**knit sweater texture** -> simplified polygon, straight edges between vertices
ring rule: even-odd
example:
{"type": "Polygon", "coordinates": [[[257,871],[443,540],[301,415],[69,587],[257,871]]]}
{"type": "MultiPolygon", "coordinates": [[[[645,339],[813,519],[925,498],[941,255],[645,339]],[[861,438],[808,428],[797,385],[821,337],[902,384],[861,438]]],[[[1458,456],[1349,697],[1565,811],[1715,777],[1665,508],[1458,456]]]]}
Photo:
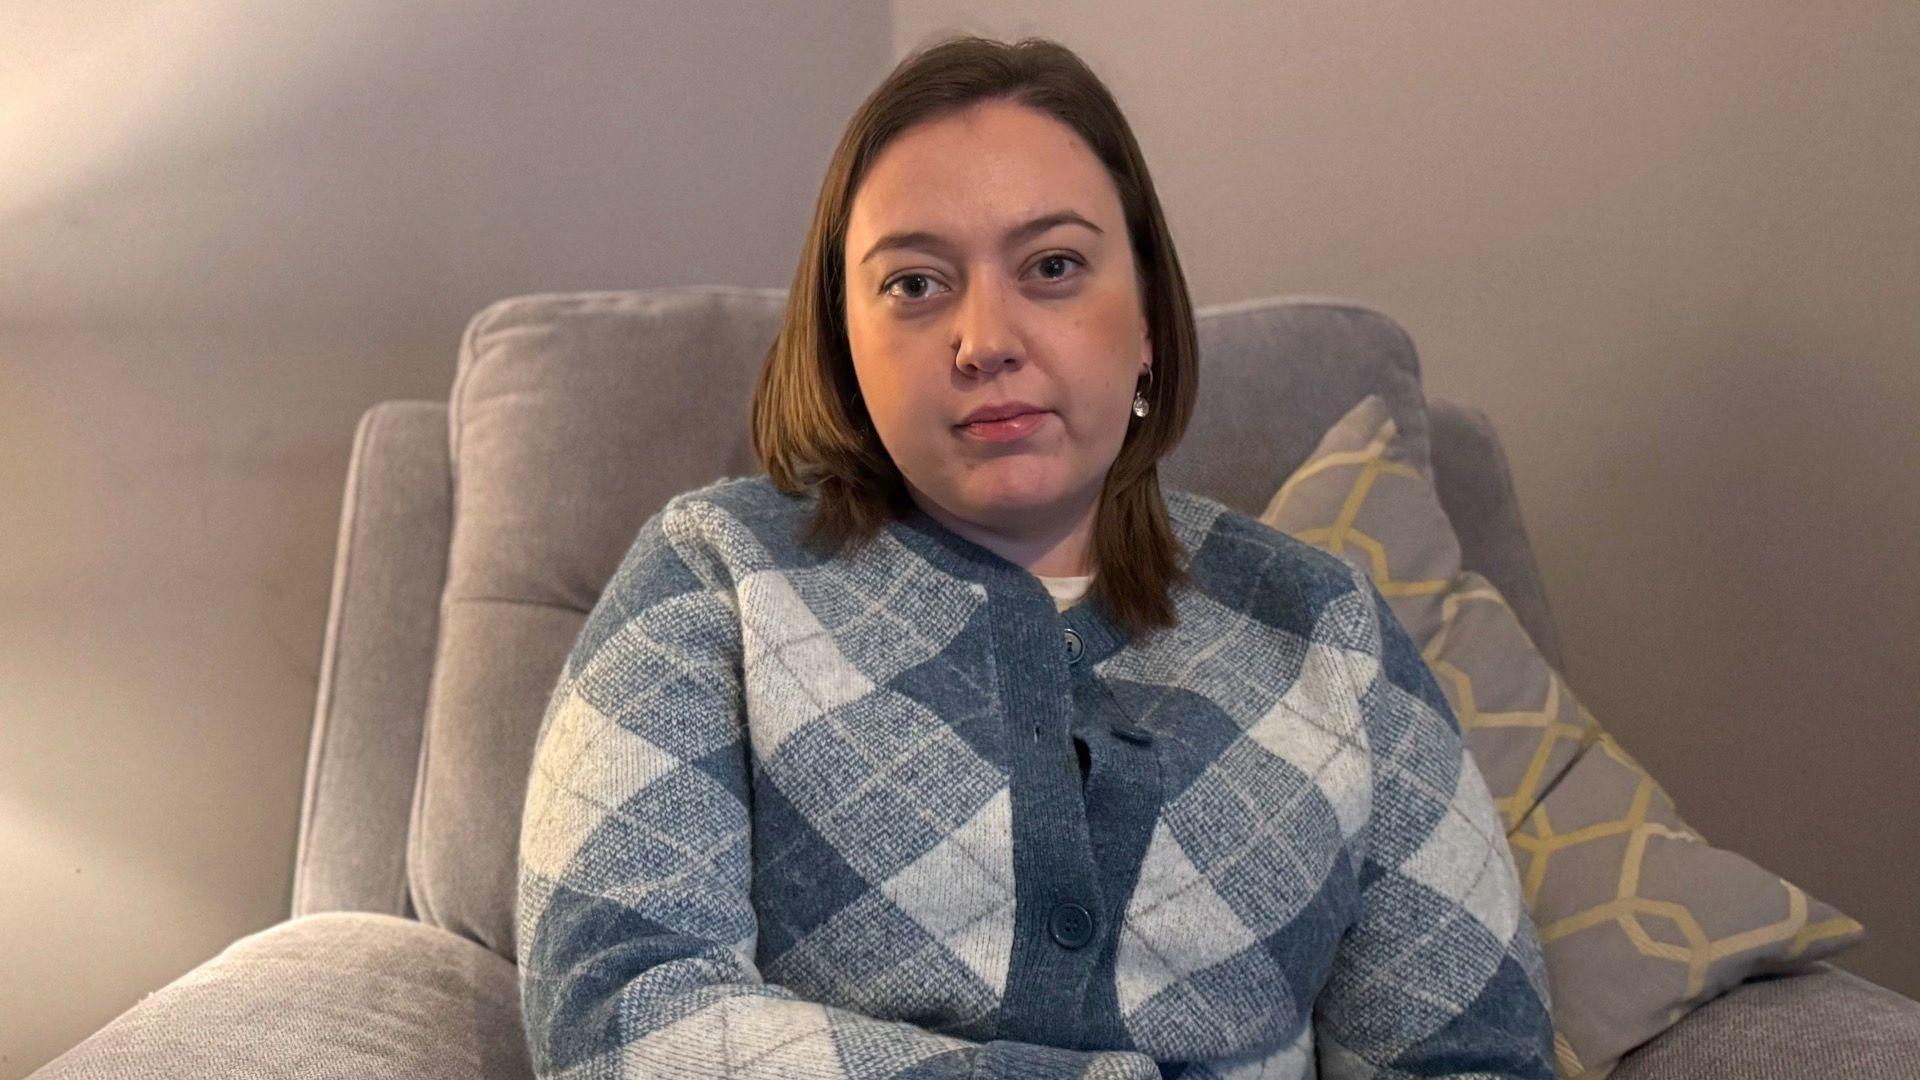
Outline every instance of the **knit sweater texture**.
{"type": "Polygon", "coordinates": [[[539,1077],[1553,1077],[1546,971],[1499,821],[1438,684],[1372,582],[1344,562],[1202,495],[1167,488],[1162,495],[1192,583],[1173,590],[1178,626],[1129,638],[1092,594],[1062,611],[1036,576],[913,508],[857,550],[821,555],[799,541],[815,503],[757,476],[727,478],[675,497],[643,525],[569,653],[539,728],[520,836],[516,937],[526,1035],[539,1077]]]}

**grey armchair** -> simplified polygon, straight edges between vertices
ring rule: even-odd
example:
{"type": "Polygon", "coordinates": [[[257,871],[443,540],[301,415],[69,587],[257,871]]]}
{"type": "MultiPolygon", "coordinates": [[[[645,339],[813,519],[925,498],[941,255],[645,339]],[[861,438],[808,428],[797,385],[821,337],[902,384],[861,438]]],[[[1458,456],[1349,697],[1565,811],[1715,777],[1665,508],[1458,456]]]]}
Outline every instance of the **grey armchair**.
{"type": "MultiPolygon", "coordinates": [[[[534,738],[550,687],[582,623],[641,523],[671,495],[720,476],[756,472],[745,432],[751,383],[785,300],[781,290],[701,287],[520,297],[490,306],[467,327],[450,402],[381,402],[363,416],[352,447],[300,826],[291,918],[245,938],[146,998],[41,1071],[36,1077],[529,1077],[512,940],[519,817],[534,738]]],[[[1198,313],[1205,375],[1193,430],[1163,470],[1164,480],[1256,514],[1328,426],[1365,393],[1382,393],[1404,430],[1426,432],[1445,508],[1462,538],[1466,564],[1497,584],[1551,661],[1564,661],[1497,437],[1481,412],[1421,395],[1413,344],[1393,321],[1352,301],[1296,295],[1207,308],[1198,313]]],[[[1615,1077],[1920,1077],[1920,1004],[1822,962],[1803,973],[1742,984],[1628,1056],[1615,1077]]]]}

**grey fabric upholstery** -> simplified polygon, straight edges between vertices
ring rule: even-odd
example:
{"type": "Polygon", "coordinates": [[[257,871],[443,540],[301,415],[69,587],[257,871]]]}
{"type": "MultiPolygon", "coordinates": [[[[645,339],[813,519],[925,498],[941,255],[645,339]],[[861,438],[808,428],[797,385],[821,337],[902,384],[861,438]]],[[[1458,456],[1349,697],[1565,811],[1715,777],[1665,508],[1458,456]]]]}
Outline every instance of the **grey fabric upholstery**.
{"type": "MultiPolygon", "coordinates": [[[[386,402],[367,412],[355,437],[343,511],[301,824],[293,919],[244,939],[138,1004],[34,1077],[528,1077],[508,933],[518,818],[538,711],[581,622],[644,518],[671,494],[717,477],[755,470],[745,436],[746,393],[777,314],[780,292],[723,288],[522,297],[477,315],[463,345],[451,410],[437,402],[386,402]],[[414,921],[407,885],[427,914],[414,921]]],[[[1431,433],[1431,466],[1466,562],[1498,586],[1552,662],[1563,659],[1497,436],[1482,412],[1437,400],[1420,407],[1417,360],[1405,333],[1384,316],[1338,298],[1282,297],[1201,311],[1203,386],[1194,429],[1165,467],[1165,480],[1255,513],[1328,427],[1369,391],[1387,395],[1404,430],[1431,433]]],[[[1749,983],[1717,999],[1625,1059],[1615,1078],[1693,1080],[1920,1077],[1920,1004],[1822,963],[1805,974],[1749,983]]]]}
{"type": "Polygon", "coordinates": [[[1353,301],[1331,296],[1290,295],[1202,307],[1194,312],[1202,365],[1194,416],[1183,442],[1160,463],[1163,483],[1210,496],[1257,517],[1280,485],[1311,454],[1321,435],[1369,393],[1378,393],[1415,450],[1419,467],[1427,469],[1428,418],[1422,397],[1417,351],[1405,331],[1387,316],[1353,301]]]}
{"type": "Polygon", "coordinates": [[[298,837],[291,913],[357,909],[411,917],[405,844],[428,694],[452,514],[446,438],[447,408],[442,402],[398,401],[377,404],[361,418],[350,456],[298,837]]]}
{"type": "Polygon", "coordinates": [[[1624,1058],[1610,1080],[1805,1080],[1821,1076],[1849,1080],[1913,1080],[1920,1075],[1920,1003],[1823,962],[1803,974],[1750,981],[1718,997],[1624,1058]]]}
{"type": "Polygon", "coordinates": [[[1565,676],[1569,675],[1535,558],[1523,524],[1506,457],[1487,415],[1481,410],[1430,397],[1431,448],[1435,485],[1443,508],[1461,544],[1462,566],[1487,578],[1504,595],[1515,614],[1548,663],[1565,676]]]}
{"type": "MultiPolygon", "coordinates": [[[[256,1078],[530,1078],[514,965],[472,942],[417,921],[370,913],[324,913],[294,919],[245,938],[149,997],[36,1073],[32,1080],[108,1080],[227,1076],[256,1078]]],[[[1805,975],[1750,982],[1715,1000],[1622,1061],[1612,1080],[1795,1080],[1815,1076],[1900,1080],[1920,1076],[1920,1005],[1824,963],[1805,975]]]]}
{"type": "Polygon", "coordinates": [[[36,1080],[88,1080],[241,1078],[259,1080],[407,1078],[417,1080],[531,1077],[520,1013],[515,965],[477,944],[417,921],[381,914],[340,912],[299,917],[249,936],[144,999],[107,1026],[34,1074],[36,1080]]]}

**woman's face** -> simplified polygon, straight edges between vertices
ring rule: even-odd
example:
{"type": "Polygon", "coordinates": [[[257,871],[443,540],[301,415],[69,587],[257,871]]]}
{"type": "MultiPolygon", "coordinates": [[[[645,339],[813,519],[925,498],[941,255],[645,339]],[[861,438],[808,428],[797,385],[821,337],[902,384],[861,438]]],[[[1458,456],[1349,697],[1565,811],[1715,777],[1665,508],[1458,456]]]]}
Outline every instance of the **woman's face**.
{"type": "Polygon", "coordinates": [[[847,230],[845,315],[854,370],[873,425],[915,499],[929,514],[1009,541],[1046,539],[1039,550],[1084,526],[1126,434],[1135,387],[1153,361],[1139,281],[1117,189],[1102,164],[1069,126],[1025,106],[995,101],[913,127],[895,138],[871,165],[855,194],[847,230]],[[976,408],[1021,402],[1039,412],[995,427],[963,424],[976,408]]]}

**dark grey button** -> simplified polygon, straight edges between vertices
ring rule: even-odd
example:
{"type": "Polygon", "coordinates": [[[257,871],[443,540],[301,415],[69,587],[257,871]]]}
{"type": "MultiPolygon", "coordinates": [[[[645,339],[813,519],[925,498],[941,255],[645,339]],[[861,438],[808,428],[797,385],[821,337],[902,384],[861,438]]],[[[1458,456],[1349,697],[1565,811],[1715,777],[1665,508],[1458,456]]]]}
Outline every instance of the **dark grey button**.
{"type": "Polygon", "coordinates": [[[1079,949],[1091,941],[1094,934],[1094,919],[1088,909],[1078,904],[1068,902],[1059,904],[1052,910],[1048,922],[1048,929],[1054,940],[1067,949],[1079,949]]]}
{"type": "Polygon", "coordinates": [[[1142,746],[1148,746],[1152,744],[1154,736],[1152,732],[1144,728],[1127,723],[1116,723],[1110,729],[1113,735],[1123,740],[1142,746]]]}
{"type": "Polygon", "coordinates": [[[1079,636],[1073,629],[1067,628],[1064,633],[1068,660],[1070,664],[1076,663],[1083,653],[1083,645],[1079,636]]]}

